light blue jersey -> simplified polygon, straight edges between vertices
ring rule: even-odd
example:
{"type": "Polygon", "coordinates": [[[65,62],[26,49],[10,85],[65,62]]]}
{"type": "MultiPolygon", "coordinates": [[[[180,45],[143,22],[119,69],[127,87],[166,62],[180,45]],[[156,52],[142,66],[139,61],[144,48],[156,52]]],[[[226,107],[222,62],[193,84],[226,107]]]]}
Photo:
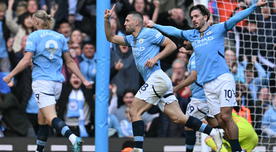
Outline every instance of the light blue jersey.
{"type": "Polygon", "coordinates": [[[203,36],[201,38],[199,31],[197,30],[192,30],[182,31],[182,33],[183,37],[190,41],[195,51],[196,69],[196,70],[198,74],[198,80],[197,78],[198,83],[202,85],[217,78],[219,76],[225,73],[230,73],[229,68],[227,64],[226,63],[224,56],[224,37],[226,33],[225,24],[223,23],[219,23],[209,27],[206,31],[205,29],[203,36]]]}
{"type": "Polygon", "coordinates": [[[262,120],[262,124],[263,128],[268,129],[274,132],[276,132],[276,116],[275,118],[276,112],[276,107],[272,105],[273,106],[269,106],[268,110],[264,113],[262,120]]]}
{"type": "Polygon", "coordinates": [[[233,28],[237,23],[245,18],[249,15],[257,8],[255,4],[251,6],[251,7],[239,12],[225,22],[217,24],[210,26],[201,34],[197,29],[187,30],[185,31],[169,26],[154,25],[154,27],[162,32],[172,36],[175,36],[179,38],[183,38],[191,42],[195,52],[196,65],[196,69],[198,76],[197,82],[202,85],[215,79],[219,76],[225,73],[230,73],[229,69],[224,58],[224,37],[227,31],[233,28]]]}
{"type": "Polygon", "coordinates": [[[83,61],[79,63],[81,73],[82,73],[86,80],[95,82],[96,76],[96,61],[95,57],[94,57],[90,59],[86,57],[84,56],[86,55],[82,55],[83,61]]]}
{"type": "MultiPolygon", "coordinates": [[[[203,87],[196,82],[195,82],[191,84],[190,88],[192,92],[192,97],[190,98],[194,99],[202,101],[203,101],[207,102],[206,101],[205,95],[203,87]]],[[[190,58],[187,66],[188,68],[188,70],[189,72],[197,70],[196,69],[196,67],[195,54],[193,53],[190,58]]]]}
{"type": "Polygon", "coordinates": [[[160,65],[160,61],[154,66],[151,68],[145,66],[147,60],[152,58],[158,54],[160,50],[160,46],[165,38],[160,32],[154,29],[146,28],[142,28],[140,32],[137,37],[132,36],[134,35],[129,35],[125,37],[125,41],[127,45],[132,47],[132,50],[137,69],[140,73],[145,81],[148,79],[151,74],[157,70],[161,69],[160,65]]]}
{"type": "Polygon", "coordinates": [[[67,41],[63,35],[51,30],[37,30],[39,31],[32,32],[28,37],[26,45],[25,51],[34,53],[33,54],[33,64],[32,79],[35,80],[49,80],[58,82],[62,82],[64,81],[64,77],[61,72],[62,64],[63,64],[62,55],[64,52],[68,51],[67,41]]]}

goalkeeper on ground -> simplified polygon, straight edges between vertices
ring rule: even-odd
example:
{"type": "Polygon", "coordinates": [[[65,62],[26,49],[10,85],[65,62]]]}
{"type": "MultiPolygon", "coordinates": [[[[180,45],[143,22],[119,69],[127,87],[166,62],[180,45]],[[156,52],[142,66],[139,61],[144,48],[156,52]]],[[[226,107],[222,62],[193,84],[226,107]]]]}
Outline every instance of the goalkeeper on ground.
{"type": "MultiPolygon", "coordinates": [[[[258,137],[254,129],[250,123],[244,118],[240,116],[234,112],[232,112],[232,116],[234,121],[238,127],[239,131],[238,130],[239,136],[239,142],[243,150],[247,151],[245,152],[250,152],[257,146],[258,142],[258,137]]],[[[212,148],[212,150],[215,150],[216,152],[216,145],[211,137],[208,136],[205,140],[206,144],[212,148]]],[[[231,152],[231,147],[229,143],[225,140],[223,140],[223,145],[220,152],[231,152]]]]}

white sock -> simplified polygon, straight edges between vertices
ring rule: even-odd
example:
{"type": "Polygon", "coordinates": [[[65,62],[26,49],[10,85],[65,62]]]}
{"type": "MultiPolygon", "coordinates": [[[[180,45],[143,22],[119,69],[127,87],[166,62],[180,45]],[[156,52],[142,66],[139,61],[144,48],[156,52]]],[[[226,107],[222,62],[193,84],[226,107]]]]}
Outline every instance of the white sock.
{"type": "Polygon", "coordinates": [[[71,134],[69,137],[69,139],[73,146],[74,143],[75,144],[77,136],[75,134],[71,134]]]}
{"type": "Polygon", "coordinates": [[[217,134],[217,130],[213,128],[211,132],[210,131],[210,136],[213,136],[217,134]]]}
{"type": "Polygon", "coordinates": [[[143,149],[138,148],[134,148],[134,152],[143,152],[143,149]]]}

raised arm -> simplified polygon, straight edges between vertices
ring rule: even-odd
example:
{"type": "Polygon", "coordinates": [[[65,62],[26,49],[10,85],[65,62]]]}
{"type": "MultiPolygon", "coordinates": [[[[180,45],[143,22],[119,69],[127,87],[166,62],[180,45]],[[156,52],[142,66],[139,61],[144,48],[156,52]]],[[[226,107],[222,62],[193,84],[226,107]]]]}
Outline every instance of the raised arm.
{"type": "Polygon", "coordinates": [[[6,17],[6,21],[5,19],[7,27],[10,29],[13,34],[16,34],[18,31],[19,27],[18,23],[14,20],[13,16],[12,12],[13,14],[12,7],[14,3],[14,0],[9,0],[8,7],[8,9],[7,9],[5,17],[6,17]]]}
{"type": "Polygon", "coordinates": [[[157,21],[159,13],[160,5],[160,4],[159,0],[154,0],[153,2],[155,9],[154,7],[154,11],[152,17],[152,21],[155,22],[157,21]]]}
{"type": "Polygon", "coordinates": [[[244,10],[239,12],[232,17],[228,20],[225,22],[225,26],[226,30],[231,30],[236,24],[244,19],[248,16],[258,7],[260,7],[266,5],[267,1],[266,3],[266,0],[260,0],[255,4],[254,4],[250,7],[244,10]]]}
{"type": "Polygon", "coordinates": [[[114,5],[111,10],[105,10],[104,22],[105,26],[105,32],[107,40],[113,43],[114,43],[122,45],[126,45],[126,41],[125,43],[124,37],[116,35],[113,35],[115,34],[111,32],[111,26],[109,20],[110,17],[114,11],[116,5],[114,5]]]}
{"type": "Polygon", "coordinates": [[[166,37],[165,37],[163,42],[162,45],[165,48],[153,58],[148,60],[147,61],[145,65],[145,66],[149,67],[153,67],[156,64],[158,60],[162,59],[169,55],[177,48],[173,41],[166,37]]]}
{"type": "Polygon", "coordinates": [[[153,21],[149,21],[147,25],[147,27],[154,28],[167,35],[176,37],[180,38],[184,38],[182,36],[182,30],[176,28],[172,26],[164,26],[157,24],[156,25],[153,21]]]}
{"type": "Polygon", "coordinates": [[[191,70],[191,73],[186,79],[181,81],[178,85],[174,87],[174,92],[177,92],[181,89],[190,85],[197,80],[197,72],[193,70],[192,72],[191,70]]]}
{"type": "Polygon", "coordinates": [[[3,78],[3,80],[7,83],[9,83],[14,76],[25,69],[26,68],[32,64],[32,59],[33,53],[31,52],[26,52],[24,56],[19,62],[16,66],[8,75],[3,78]]]}

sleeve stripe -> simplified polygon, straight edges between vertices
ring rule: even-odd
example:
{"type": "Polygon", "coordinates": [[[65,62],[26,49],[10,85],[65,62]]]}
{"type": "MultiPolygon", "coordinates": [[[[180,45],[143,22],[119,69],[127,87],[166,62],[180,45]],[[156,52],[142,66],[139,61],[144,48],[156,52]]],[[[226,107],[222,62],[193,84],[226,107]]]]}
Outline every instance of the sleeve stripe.
{"type": "Polygon", "coordinates": [[[181,30],[181,35],[184,40],[189,40],[189,36],[184,34],[185,32],[186,34],[190,32],[190,30],[181,30]]]}
{"type": "Polygon", "coordinates": [[[186,39],[184,35],[184,33],[185,32],[181,31],[181,36],[185,39],[186,39]]]}
{"type": "Polygon", "coordinates": [[[202,84],[201,86],[196,80],[195,83],[195,84],[200,87],[203,88],[202,84]]]}
{"type": "Polygon", "coordinates": [[[125,36],[124,35],[124,40],[126,44],[126,45],[131,47],[127,40],[125,36]]]}
{"type": "Polygon", "coordinates": [[[223,58],[225,58],[223,54],[219,51],[218,50],[218,55],[222,57],[223,58]]]}
{"type": "Polygon", "coordinates": [[[226,21],[225,23],[224,21],[224,26],[225,30],[228,30],[227,27],[226,21]]]}
{"type": "Polygon", "coordinates": [[[162,39],[159,44],[161,45],[161,43],[162,45],[165,39],[165,36],[162,36],[162,39]]]}

